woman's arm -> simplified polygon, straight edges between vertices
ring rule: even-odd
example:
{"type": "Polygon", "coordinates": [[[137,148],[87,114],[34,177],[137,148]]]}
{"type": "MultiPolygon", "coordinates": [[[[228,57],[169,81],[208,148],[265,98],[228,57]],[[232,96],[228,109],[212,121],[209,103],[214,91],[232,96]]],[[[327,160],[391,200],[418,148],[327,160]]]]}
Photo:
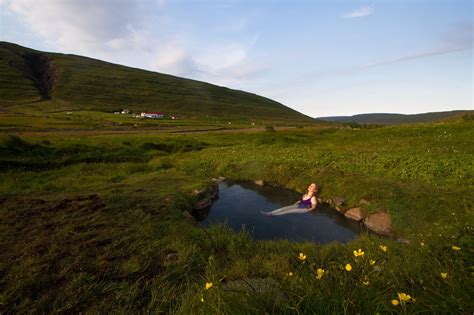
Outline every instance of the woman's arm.
{"type": "MultiPolygon", "coordinates": [[[[292,205],[296,205],[300,203],[301,199],[297,201],[292,205]]],[[[302,198],[303,200],[306,195],[303,195],[302,198]]]]}
{"type": "Polygon", "coordinates": [[[317,204],[317,200],[315,196],[314,195],[311,199],[311,207],[308,209],[312,210],[316,208],[317,204]]]}

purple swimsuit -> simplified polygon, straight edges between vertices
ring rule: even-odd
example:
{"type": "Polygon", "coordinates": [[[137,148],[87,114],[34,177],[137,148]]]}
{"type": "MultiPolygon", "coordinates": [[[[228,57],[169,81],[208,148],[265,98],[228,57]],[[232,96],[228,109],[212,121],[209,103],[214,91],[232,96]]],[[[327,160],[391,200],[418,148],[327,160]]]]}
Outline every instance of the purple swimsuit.
{"type": "Polygon", "coordinates": [[[302,199],[301,199],[298,205],[298,208],[310,208],[312,205],[311,201],[312,197],[306,200],[302,199]]]}

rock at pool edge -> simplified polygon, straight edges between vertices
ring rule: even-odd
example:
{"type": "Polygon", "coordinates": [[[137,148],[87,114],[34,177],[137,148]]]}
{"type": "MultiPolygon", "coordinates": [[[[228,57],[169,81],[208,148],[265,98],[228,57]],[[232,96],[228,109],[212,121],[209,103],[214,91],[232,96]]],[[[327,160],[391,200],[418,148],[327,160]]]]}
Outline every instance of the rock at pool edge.
{"type": "Polygon", "coordinates": [[[391,219],[390,215],[386,212],[377,212],[368,216],[364,221],[365,226],[370,230],[378,234],[385,235],[392,235],[393,231],[391,219]]]}
{"type": "Polygon", "coordinates": [[[364,219],[364,217],[363,212],[361,208],[352,208],[345,212],[345,217],[356,221],[360,221],[364,219]]]}

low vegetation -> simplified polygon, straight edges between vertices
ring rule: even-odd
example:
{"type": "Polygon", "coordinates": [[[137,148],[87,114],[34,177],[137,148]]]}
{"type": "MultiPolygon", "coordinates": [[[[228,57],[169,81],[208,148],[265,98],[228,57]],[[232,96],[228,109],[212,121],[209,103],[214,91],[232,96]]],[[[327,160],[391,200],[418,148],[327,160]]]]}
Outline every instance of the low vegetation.
{"type": "Polygon", "coordinates": [[[461,120],[440,124],[367,128],[329,128],[309,127],[257,132],[217,132],[184,134],[120,133],[71,134],[50,131],[0,136],[0,313],[95,312],[241,313],[419,313],[473,313],[473,277],[473,179],[474,129],[471,121],[461,120]],[[196,199],[192,191],[203,189],[218,175],[239,180],[265,179],[268,183],[301,191],[313,180],[321,186],[320,196],[325,199],[343,195],[347,206],[359,205],[359,200],[365,199],[364,212],[387,211],[392,217],[396,235],[387,238],[367,233],[347,244],[292,243],[288,241],[253,241],[249,232],[235,233],[223,224],[205,229],[194,224],[187,213],[196,199]]]}

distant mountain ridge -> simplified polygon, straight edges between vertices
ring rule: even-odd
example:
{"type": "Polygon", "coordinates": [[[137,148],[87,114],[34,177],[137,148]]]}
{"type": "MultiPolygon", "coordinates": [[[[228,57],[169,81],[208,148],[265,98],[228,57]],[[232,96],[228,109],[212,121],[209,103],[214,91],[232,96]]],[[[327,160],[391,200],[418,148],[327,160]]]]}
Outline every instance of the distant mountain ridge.
{"type": "Polygon", "coordinates": [[[132,112],[149,111],[158,111],[170,115],[192,118],[208,117],[213,118],[276,121],[315,122],[314,118],[309,117],[273,100],[251,93],[232,89],[194,80],[119,65],[81,56],[38,51],[7,42],[0,42],[0,110],[31,104],[50,104],[63,110],[87,110],[111,112],[126,108],[132,112]]]}
{"type": "Polygon", "coordinates": [[[342,116],[320,117],[316,118],[325,121],[333,122],[348,123],[353,122],[363,124],[397,124],[416,123],[431,122],[458,117],[459,117],[465,114],[474,113],[472,110],[456,110],[452,111],[434,112],[416,114],[405,114],[383,113],[375,113],[361,114],[350,116],[342,116]]]}

